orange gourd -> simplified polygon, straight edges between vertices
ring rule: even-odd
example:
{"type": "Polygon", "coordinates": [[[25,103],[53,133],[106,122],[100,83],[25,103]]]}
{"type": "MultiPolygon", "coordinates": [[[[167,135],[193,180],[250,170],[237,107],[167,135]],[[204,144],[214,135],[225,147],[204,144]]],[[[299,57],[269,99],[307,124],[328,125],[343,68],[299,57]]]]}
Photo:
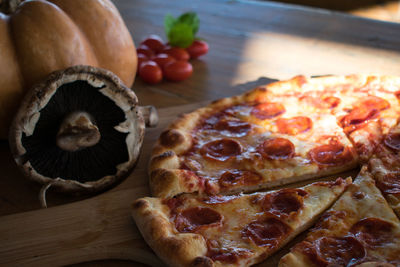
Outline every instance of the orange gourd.
{"type": "Polygon", "coordinates": [[[30,87],[42,80],[51,72],[76,65],[88,65],[107,69],[118,75],[128,88],[132,86],[135,78],[137,63],[137,59],[135,47],[129,32],[116,7],[108,0],[53,0],[49,1],[39,0],[24,1],[18,0],[0,0],[0,31],[0,138],[7,138],[9,125],[24,94],[30,87]]]}

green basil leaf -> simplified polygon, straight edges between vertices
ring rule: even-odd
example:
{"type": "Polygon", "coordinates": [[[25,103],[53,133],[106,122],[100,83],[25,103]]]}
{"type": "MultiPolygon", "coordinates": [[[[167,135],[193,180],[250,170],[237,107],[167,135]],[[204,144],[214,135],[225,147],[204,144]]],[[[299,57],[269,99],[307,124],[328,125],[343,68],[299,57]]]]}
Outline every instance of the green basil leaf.
{"type": "Polygon", "coordinates": [[[189,47],[192,43],[194,39],[194,36],[193,31],[191,26],[185,23],[180,22],[176,22],[174,25],[167,34],[167,37],[171,46],[176,46],[180,47],[185,48],[189,47]]]}
{"type": "Polygon", "coordinates": [[[173,27],[174,25],[177,21],[171,14],[167,14],[164,18],[164,24],[165,32],[168,37],[169,33],[173,27]]]}
{"type": "Polygon", "coordinates": [[[198,32],[200,20],[195,12],[187,12],[178,17],[178,22],[184,23],[189,25],[192,29],[193,35],[196,35],[197,31],[198,32]]]}

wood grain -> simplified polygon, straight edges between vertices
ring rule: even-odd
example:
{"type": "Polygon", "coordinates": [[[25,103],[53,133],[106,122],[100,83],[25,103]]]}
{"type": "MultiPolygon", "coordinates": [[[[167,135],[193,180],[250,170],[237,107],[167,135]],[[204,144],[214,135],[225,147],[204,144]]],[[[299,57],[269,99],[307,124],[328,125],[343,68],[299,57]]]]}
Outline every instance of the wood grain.
{"type": "MultiPolygon", "coordinates": [[[[201,103],[177,107],[160,109],[160,125],[156,128],[147,131],[142,152],[142,156],[136,168],[125,181],[112,190],[95,197],[70,204],[0,217],[0,266],[59,266],[104,259],[124,259],[142,263],[152,266],[164,266],[145,243],[130,216],[130,206],[135,199],[145,196],[149,196],[148,182],[146,172],[150,150],[163,128],[180,114],[193,110],[205,104],[201,103]]],[[[282,250],[260,266],[275,266],[283,254],[296,242],[304,236],[300,236],[282,250]]],[[[301,182],[289,186],[301,186],[309,182],[301,182]]],[[[344,175],[354,175],[355,171],[344,175]]],[[[337,176],[325,178],[330,180],[337,176]]]]}
{"type": "MultiPolygon", "coordinates": [[[[265,77],[284,79],[300,74],[312,75],[362,73],[393,74],[398,76],[400,69],[400,24],[375,21],[332,12],[302,8],[267,2],[219,0],[188,1],[180,0],[114,0],[137,45],[146,35],[154,33],[163,36],[163,18],[166,13],[176,15],[189,10],[197,12],[201,20],[199,36],[206,39],[210,46],[210,52],[200,59],[192,61],[195,73],[188,80],[179,83],[165,82],[155,85],[146,85],[138,77],[133,87],[142,105],[152,105],[161,108],[212,100],[241,93],[262,81],[267,81],[265,77]]],[[[134,258],[138,261],[153,263],[154,257],[140,238],[129,216],[129,203],[137,197],[148,195],[147,181],[144,177],[151,145],[167,122],[184,110],[193,108],[197,105],[163,109],[160,113],[161,123],[158,128],[148,130],[140,161],[136,169],[126,180],[103,194],[91,196],[78,196],[60,195],[50,190],[47,201],[52,208],[42,211],[37,197],[40,187],[26,180],[17,169],[12,159],[6,142],[0,142],[0,167],[1,171],[0,188],[0,265],[31,265],[70,264],[99,258],[134,258]],[[132,251],[140,251],[134,257],[132,251]],[[61,259],[56,263],[55,258],[61,259]]],[[[97,263],[103,266],[120,266],[121,262],[108,261],[97,263]]]]}
{"type": "Polygon", "coordinates": [[[146,168],[151,148],[162,129],[180,113],[190,111],[203,104],[191,105],[160,110],[161,122],[157,128],[147,130],[140,160],[134,171],[122,183],[112,190],[96,197],[66,205],[0,217],[0,266],[7,265],[29,266],[44,265],[55,266],[71,264],[93,260],[114,258],[119,259],[131,259],[154,266],[163,266],[146,245],[130,217],[130,204],[137,198],[149,195],[146,168]]]}

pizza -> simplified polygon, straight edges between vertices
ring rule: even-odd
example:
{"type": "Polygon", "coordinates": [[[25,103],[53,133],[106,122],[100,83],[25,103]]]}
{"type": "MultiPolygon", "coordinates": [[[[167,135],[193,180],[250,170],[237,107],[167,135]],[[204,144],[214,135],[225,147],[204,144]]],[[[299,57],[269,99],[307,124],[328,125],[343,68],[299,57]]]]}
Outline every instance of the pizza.
{"type": "Polygon", "coordinates": [[[377,147],[372,157],[369,162],[369,167],[378,187],[381,191],[390,205],[400,218],[400,124],[398,124],[388,132],[384,137],[382,142],[377,147]]]}
{"type": "MultiPolygon", "coordinates": [[[[204,107],[180,116],[163,131],[154,146],[149,165],[149,184],[152,197],[140,199],[134,203],[132,214],[145,240],[163,260],[173,266],[210,266],[217,265],[248,266],[266,258],[295,236],[309,227],[319,214],[328,208],[329,204],[318,197],[318,192],[304,194],[305,188],[329,188],[336,198],[341,194],[322,182],[301,188],[264,192],[275,187],[301,182],[315,181],[348,171],[357,171],[363,165],[362,171],[351,190],[359,192],[355,195],[373,194],[365,205],[375,205],[385,213],[388,207],[392,208],[400,215],[400,102],[400,77],[351,75],[311,78],[299,76],[292,79],[261,86],[240,95],[217,100],[204,107]],[[300,207],[289,214],[283,214],[267,209],[277,206],[285,210],[285,205],[300,207]],[[285,196],[280,204],[274,202],[272,206],[265,199],[274,199],[285,196]],[[386,199],[377,196],[377,189],[381,191],[386,199]],[[362,192],[369,188],[375,188],[373,192],[362,192]],[[272,243],[263,243],[264,236],[272,243]],[[376,184],[378,189],[372,186],[371,178],[376,184]],[[266,225],[272,224],[271,229],[265,230],[266,225]],[[315,195],[315,199],[306,200],[315,195]]],[[[361,213],[352,219],[364,220],[364,216],[378,216],[371,207],[371,214],[361,213]]],[[[333,185],[341,188],[350,182],[340,180],[333,185]]],[[[366,254],[372,255],[367,244],[361,243],[366,254]]],[[[342,250],[339,243],[332,253],[340,254],[342,250]]],[[[349,209],[361,206],[349,202],[349,209]]],[[[396,262],[389,257],[383,258],[389,262],[396,262]]],[[[304,266],[312,265],[308,259],[304,266]]],[[[366,266],[372,263],[359,261],[366,266]]],[[[324,230],[319,232],[323,235],[329,232],[324,230]]]]}
{"type": "Polygon", "coordinates": [[[331,208],[321,218],[309,233],[305,240],[293,247],[290,253],[286,254],[279,262],[279,267],[297,267],[308,266],[312,267],[329,266],[374,266],[391,267],[400,266],[400,222],[376,186],[370,172],[364,166],[355,181],[331,208]]]}
{"type": "Polygon", "coordinates": [[[132,214],[142,234],[159,257],[170,266],[247,266],[262,261],[284,245],[298,234],[312,225],[316,218],[336,200],[351,182],[351,177],[346,180],[340,179],[330,182],[318,182],[299,188],[287,188],[266,193],[262,192],[247,194],[202,196],[191,194],[182,194],[173,198],[142,198],[135,201],[132,206],[132,214]]]}
{"type": "Polygon", "coordinates": [[[400,93],[400,78],[359,76],[308,78],[300,76],[288,81],[278,82],[255,89],[242,95],[223,99],[180,117],[163,132],[154,148],[149,168],[150,188],[154,196],[163,197],[170,197],[181,193],[222,194],[238,192],[248,192],[329,175],[354,169],[371,158],[376,147],[381,141],[383,136],[396,124],[400,111],[399,99],[400,93]]]}

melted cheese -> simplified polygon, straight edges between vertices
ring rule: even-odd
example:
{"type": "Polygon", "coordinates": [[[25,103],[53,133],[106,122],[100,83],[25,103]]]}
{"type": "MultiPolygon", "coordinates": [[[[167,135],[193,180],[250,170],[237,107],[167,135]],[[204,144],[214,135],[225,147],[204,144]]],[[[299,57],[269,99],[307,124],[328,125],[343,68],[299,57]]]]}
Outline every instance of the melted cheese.
{"type": "MultiPolygon", "coordinates": [[[[328,144],[334,139],[353,152],[353,159],[340,166],[340,171],[354,168],[357,158],[351,143],[344,134],[341,128],[337,125],[335,116],[322,112],[311,112],[308,105],[300,101],[298,97],[277,96],[269,99],[274,102],[284,101],[286,112],[276,118],[260,120],[251,114],[252,106],[245,104],[234,107],[233,115],[223,117],[229,120],[235,120],[240,119],[252,125],[252,130],[246,135],[239,137],[231,136],[228,132],[209,129],[197,128],[192,134],[197,143],[197,149],[189,155],[180,156],[182,161],[199,176],[211,182],[213,186],[218,188],[218,182],[222,174],[228,170],[251,170],[262,176],[262,180],[257,187],[269,188],[278,184],[285,184],[291,182],[298,177],[302,180],[308,177],[315,177],[326,175],[330,169],[332,174],[337,166],[320,166],[316,163],[311,161],[308,155],[311,149],[323,145],[328,144]],[[240,143],[242,150],[240,154],[232,157],[226,161],[220,161],[204,158],[199,151],[202,146],[210,142],[221,139],[233,139],[240,143]],[[280,160],[270,160],[261,156],[258,149],[264,141],[273,138],[286,138],[294,145],[295,155],[291,158],[280,160]],[[289,118],[297,116],[306,116],[312,120],[312,128],[302,133],[291,135],[279,133],[275,122],[277,118],[289,118]],[[322,167],[325,171],[321,172],[322,167]]],[[[218,192],[239,188],[243,190],[255,189],[253,184],[239,184],[227,189],[214,189],[218,192]]],[[[219,120],[212,120],[215,124],[219,120]]]]}
{"type": "MultiPolygon", "coordinates": [[[[332,237],[339,238],[351,235],[350,230],[353,225],[361,220],[368,218],[376,218],[388,222],[392,225],[392,231],[386,241],[379,246],[371,247],[364,245],[367,257],[379,262],[388,262],[400,264],[400,222],[379,191],[375,186],[372,177],[365,166],[361,172],[353,183],[332,207],[327,213],[330,214],[344,214],[344,216],[334,217],[329,217],[329,223],[326,222],[321,226],[312,230],[305,240],[316,246],[316,240],[322,237],[332,237]]],[[[289,261],[294,258],[300,259],[308,259],[305,257],[301,256],[299,250],[295,249],[292,252],[282,258],[279,266],[297,266],[297,263],[289,261]]],[[[356,238],[361,242],[361,238],[356,238]]],[[[372,231],[377,230],[375,227],[372,231]]],[[[302,247],[300,242],[299,248],[302,247]]]]}
{"type": "MultiPolygon", "coordinates": [[[[212,209],[222,215],[222,224],[197,228],[194,232],[203,236],[206,240],[210,241],[219,249],[227,253],[234,251],[239,251],[246,252],[249,257],[240,258],[238,263],[231,264],[224,262],[216,261],[216,266],[245,266],[256,263],[255,259],[262,254],[269,256],[271,254],[291,239],[307,226],[322,212],[333,203],[338,196],[342,193],[345,188],[345,183],[340,183],[336,185],[332,185],[332,183],[320,183],[306,186],[302,188],[308,193],[303,199],[303,205],[297,212],[293,212],[288,216],[281,216],[280,220],[291,227],[291,231],[288,237],[280,241],[277,245],[272,248],[265,246],[257,246],[253,241],[243,236],[243,229],[251,223],[267,216],[262,207],[262,201],[266,195],[273,194],[280,191],[264,192],[243,195],[229,196],[223,196],[220,198],[228,200],[221,203],[206,203],[203,198],[190,195],[179,196],[182,205],[177,208],[178,213],[191,208],[203,207],[212,209]]],[[[175,217],[170,215],[172,224],[175,225],[175,217]]]]}

